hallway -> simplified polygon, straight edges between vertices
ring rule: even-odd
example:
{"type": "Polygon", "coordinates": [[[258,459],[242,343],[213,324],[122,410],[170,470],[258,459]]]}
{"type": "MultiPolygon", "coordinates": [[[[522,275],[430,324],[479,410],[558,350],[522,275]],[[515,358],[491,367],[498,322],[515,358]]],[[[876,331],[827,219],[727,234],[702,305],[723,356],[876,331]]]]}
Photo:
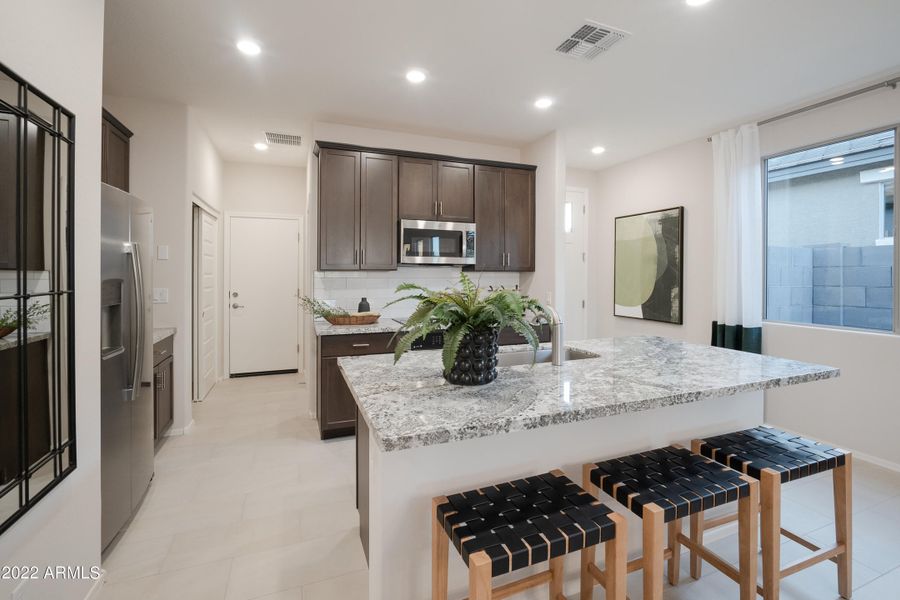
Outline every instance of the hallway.
{"type": "Polygon", "coordinates": [[[315,421],[306,417],[306,387],[295,384],[296,375],[281,375],[220,381],[204,402],[194,405],[195,426],[188,435],[169,438],[156,457],[156,474],[143,505],[121,539],[103,561],[108,576],[100,600],[189,598],[193,600],[299,600],[355,600],[367,597],[367,571],[358,536],[358,520],[354,497],[354,439],[320,442],[315,421]]]}

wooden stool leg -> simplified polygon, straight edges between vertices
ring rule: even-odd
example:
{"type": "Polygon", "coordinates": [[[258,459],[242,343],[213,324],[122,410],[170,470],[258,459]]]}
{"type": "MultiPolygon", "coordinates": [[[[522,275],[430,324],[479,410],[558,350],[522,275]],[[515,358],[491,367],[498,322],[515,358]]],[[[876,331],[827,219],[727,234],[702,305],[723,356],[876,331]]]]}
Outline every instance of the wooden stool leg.
{"type": "Polygon", "coordinates": [[[671,557],[668,562],[668,580],[670,585],[677,586],[679,582],[680,570],[681,542],[678,539],[678,534],[682,533],[682,519],[677,519],[669,523],[668,530],[668,548],[671,552],[671,557]]]}
{"type": "Polygon", "coordinates": [[[595,580],[589,569],[590,564],[595,564],[596,556],[596,546],[592,546],[581,550],[580,591],[580,600],[591,600],[595,584],[595,580]]]}
{"type": "Polygon", "coordinates": [[[549,569],[551,576],[549,587],[549,600],[558,600],[561,595],[562,597],[564,578],[564,556],[549,559],[549,569]]]}
{"type": "Polygon", "coordinates": [[[738,508],[739,546],[740,592],[740,600],[755,600],[757,593],[757,574],[758,562],[757,558],[758,540],[759,494],[759,482],[747,476],[742,477],[750,485],[750,492],[748,496],[739,499],[738,508]]]}
{"type": "Polygon", "coordinates": [[[845,459],[845,464],[834,469],[833,475],[835,529],[836,543],[845,545],[844,553],[836,557],[838,573],[838,590],[841,597],[847,599],[851,598],[852,588],[852,455],[848,453],[845,459]]]}
{"type": "MultiPolygon", "coordinates": [[[[689,536],[692,542],[697,545],[702,545],[703,541],[704,527],[704,512],[700,511],[690,516],[690,529],[689,536]]],[[[695,580],[700,578],[702,571],[702,560],[699,554],[692,550],[690,552],[690,575],[695,580]]],[[[692,440],[691,446],[693,454],[700,455],[701,440],[692,440]]]]}
{"type": "Polygon", "coordinates": [[[662,600],[663,596],[664,531],[665,527],[663,509],[654,503],[643,506],[643,600],[662,600]]]}
{"type": "Polygon", "coordinates": [[[487,554],[483,551],[479,551],[469,557],[469,600],[491,600],[492,594],[491,580],[492,578],[491,560],[487,554]]]}
{"type": "Polygon", "coordinates": [[[617,513],[610,513],[609,518],[615,522],[615,538],[605,543],[605,600],[626,600],[626,594],[628,553],[628,536],[627,521],[625,517],[617,513]]]}
{"type": "MultiPolygon", "coordinates": [[[[592,546],[581,551],[580,592],[580,600],[591,600],[596,582],[589,570],[589,565],[596,564],[596,546],[592,546]]],[[[598,491],[590,480],[590,472],[594,466],[591,462],[583,465],[583,472],[582,485],[583,489],[596,498],[598,491]]],[[[609,541],[606,548],[609,549],[609,541]]]]}
{"type": "Polygon", "coordinates": [[[768,600],[778,600],[780,595],[780,554],[781,504],[781,476],[777,471],[767,468],[762,470],[760,481],[761,511],[761,540],[763,564],[763,599],[768,600]]]}
{"type": "Polygon", "coordinates": [[[432,600],[447,600],[448,588],[448,563],[449,539],[438,520],[436,508],[447,501],[446,497],[433,498],[432,519],[432,600]]]}

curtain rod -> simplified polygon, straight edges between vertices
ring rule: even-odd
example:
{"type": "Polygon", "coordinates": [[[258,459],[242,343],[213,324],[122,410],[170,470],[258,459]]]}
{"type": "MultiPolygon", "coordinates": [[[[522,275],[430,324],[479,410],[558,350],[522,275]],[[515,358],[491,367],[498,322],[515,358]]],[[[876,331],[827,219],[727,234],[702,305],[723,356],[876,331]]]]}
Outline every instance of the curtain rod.
{"type": "MultiPolygon", "coordinates": [[[[896,90],[900,81],[900,77],[895,77],[890,79],[828,99],[803,107],[766,119],[757,122],[757,126],[762,126],[814,110],[880,89],[889,88],[896,90]]],[[[706,138],[708,142],[712,142],[712,136],[706,138]]]]}

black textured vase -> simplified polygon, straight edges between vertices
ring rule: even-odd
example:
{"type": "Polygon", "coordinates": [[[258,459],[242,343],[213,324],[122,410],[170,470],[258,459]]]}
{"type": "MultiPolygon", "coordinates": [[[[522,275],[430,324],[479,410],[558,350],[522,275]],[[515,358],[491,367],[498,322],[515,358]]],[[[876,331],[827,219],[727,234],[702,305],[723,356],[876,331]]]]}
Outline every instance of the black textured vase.
{"type": "Polygon", "coordinates": [[[451,383],[461,385],[481,385],[489,383],[495,380],[497,376],[497,357],[499,330],[495,329],[487,329],[468,333],[462,338],[453,367],[445,377],[451,383]]]}

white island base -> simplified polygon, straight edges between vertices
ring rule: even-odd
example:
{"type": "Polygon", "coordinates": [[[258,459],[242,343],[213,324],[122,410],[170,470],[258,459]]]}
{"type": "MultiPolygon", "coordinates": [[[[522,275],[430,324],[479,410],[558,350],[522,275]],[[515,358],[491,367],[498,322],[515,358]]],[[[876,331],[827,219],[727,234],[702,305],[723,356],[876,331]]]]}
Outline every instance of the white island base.
{"type": "MultiPolygon", "coordinates": [[[[763,391],[751,392],[578,422],[390,452],[383,452],[373,438],[369,439],[368,465],[369,499],[369,598],[373,600],[431,599],[431,501],[433,497],[468,490],[560,468],[576,483],[581,484],[582,465],[587,462],[606,459],[677,443],[688,446],[691,439],[758,426],[763,423],[763,391]]],[[[467,568],[451,544],[449,578],[450,598],[463,599],[468,593],[467,568]]],[[[578,597],[578,552],[567,557],[565,593],[570,599],[578,597]]],[[[628,513],[631,556],[640,553],[640,519],[628,513]]],[[[521,570],[494,580],[495,586],[540,570],[544,565],[521,570]]],[[[546,588],[536,588],[515,598],[547,598],[546,588]]],[[[627,510],[603,494],[600,499],[621,514],[627,510]]]]}

